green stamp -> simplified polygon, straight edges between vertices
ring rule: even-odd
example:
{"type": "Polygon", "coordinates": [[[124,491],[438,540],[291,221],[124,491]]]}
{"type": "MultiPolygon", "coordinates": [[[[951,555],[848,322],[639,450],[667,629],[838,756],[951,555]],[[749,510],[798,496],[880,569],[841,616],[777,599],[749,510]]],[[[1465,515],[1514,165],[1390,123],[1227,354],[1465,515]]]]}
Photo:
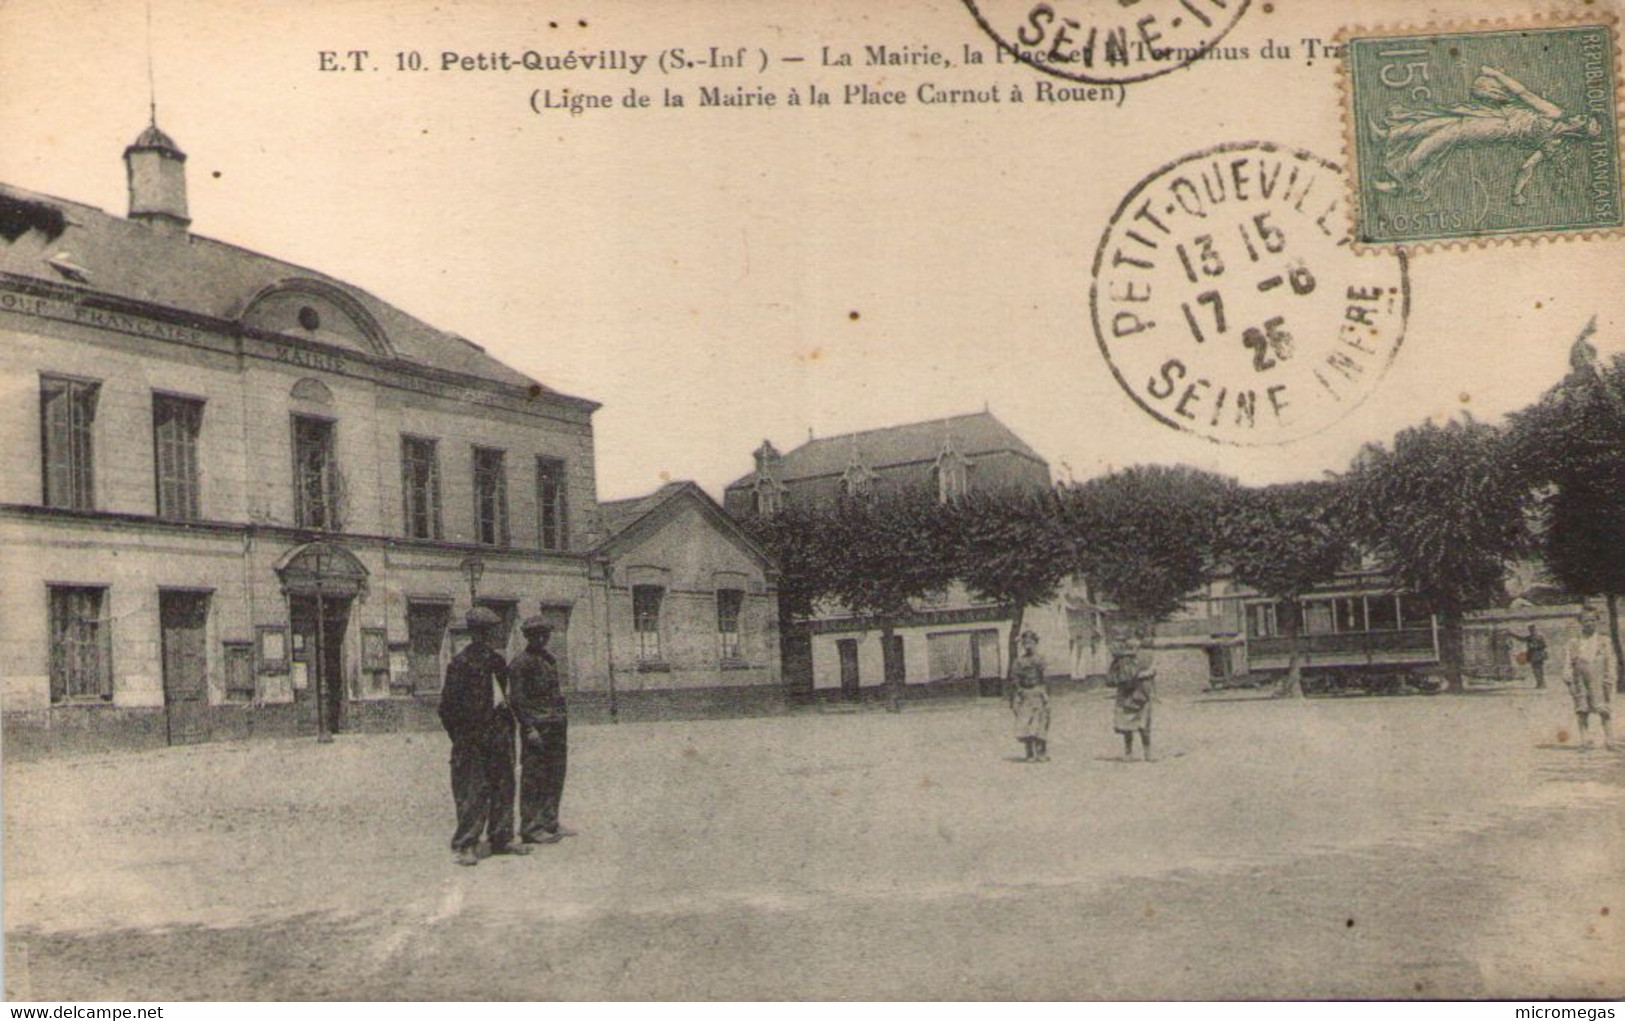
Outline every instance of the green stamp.
{"type": "Polygon", "coordinates": [[[1349,129],[1357,202],[1356,242],[1363,244],[1422,242],[1506,235],[1581,233],[1622,227],[1615,37],[1610,24],[1573,25],[1350,37],[1347,43],[1349,129]]]}

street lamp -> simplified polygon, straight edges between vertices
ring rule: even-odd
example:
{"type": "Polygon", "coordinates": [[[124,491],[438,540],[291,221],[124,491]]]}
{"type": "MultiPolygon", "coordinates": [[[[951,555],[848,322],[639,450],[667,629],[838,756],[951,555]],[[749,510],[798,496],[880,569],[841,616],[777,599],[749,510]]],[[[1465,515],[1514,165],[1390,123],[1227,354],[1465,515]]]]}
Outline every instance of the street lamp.
{"type": "Polygon", "coordinates": [[[460,567],[468,582],[470,597],[470,605],[473,606],[477,600],[477,588],[485,569],[485,565],[482,559],[475,555],[469,555],[461,561],[460,567]]]}

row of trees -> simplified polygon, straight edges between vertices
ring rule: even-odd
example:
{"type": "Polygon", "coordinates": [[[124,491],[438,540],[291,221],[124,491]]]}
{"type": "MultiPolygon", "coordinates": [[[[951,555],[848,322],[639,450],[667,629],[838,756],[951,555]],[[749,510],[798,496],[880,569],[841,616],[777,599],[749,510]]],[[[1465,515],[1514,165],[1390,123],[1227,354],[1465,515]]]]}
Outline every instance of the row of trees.
{"type": "MultiPolygon", "coordinates": [[[[1001,605],[1012,619],[1010,660],[1026,609],[1055,598],[1065,578],[1077,572],[1133,626],[1147,627],[1166,618],[1217,571],[1286,604],[1279,626],[1295,646],[1298,600],[1364,550],[1386,564],[1394,580],[1440,619],[1442,669],[1452,690],[1462,687],[1463,617],[1502,598],[1507,562],[1540,555],[1559,584],[1577,594],[1606,597],[1616,654],[1620,654],[1617,601],[1625,591],[1625,358],[1600,368],[1582,338],[1570,376],[1501,427],[1463,419],[1405,429],[1389,445],[1369,444],[1345,473],[1322,481],[1254,487],[1188,467],[1137,466],[1045,491],[974,492],[944,505],[925,493],[904,492],[817,509],[793,507],[746,524],[779,562],[785,612],[805,618],[820,600],[836,601],[881,630],[885,639],[916,603],[958,580],[977,598],[1001,605]]],[[[1299,667],[1294,653],[1287,681],[1295,684],[1299,667]]]]}

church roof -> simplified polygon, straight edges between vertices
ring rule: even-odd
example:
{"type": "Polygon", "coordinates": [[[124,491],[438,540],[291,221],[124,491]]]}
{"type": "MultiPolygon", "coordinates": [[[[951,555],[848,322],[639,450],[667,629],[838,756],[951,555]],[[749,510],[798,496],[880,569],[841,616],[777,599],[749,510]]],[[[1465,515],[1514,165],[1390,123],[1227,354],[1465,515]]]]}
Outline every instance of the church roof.
{"type": "MultiPolygon", "coordinates": [[[[222,321],[239,322],[254,297],[291,281],[309,281],[337,289],[359,304],[385,334],[395,362],[468,376],[594,407],[596,403],[556,392],[490,356],[480,346],[428,324],[360,288],[319,272],[227,243],[192,234],[176,237],[151,229],[147,224],[108,214],[101,209],[0,183],[0,279],[20,277],[222,321]]],[[[152,133],[167,140],[154,126],[141,134],[138,145],[152,133]]]]}
{"type": "MultiPolygon", "coordinates": [[[[774,477],[782,482],[841,475],[852,461],[854,448],[862,465],[876,471],[895,466],[932,462],[941,454],[946,439],[951,437],[954,450],[968,458],[995,453],[1011,453],[1046,466],[1044,459],[990,412],[980,412],[853,433],[813,439],[784,454],[774,477]]],[[[728,489],[748,488],[756,481],[754,471],[729,484],[728,489]]]]}

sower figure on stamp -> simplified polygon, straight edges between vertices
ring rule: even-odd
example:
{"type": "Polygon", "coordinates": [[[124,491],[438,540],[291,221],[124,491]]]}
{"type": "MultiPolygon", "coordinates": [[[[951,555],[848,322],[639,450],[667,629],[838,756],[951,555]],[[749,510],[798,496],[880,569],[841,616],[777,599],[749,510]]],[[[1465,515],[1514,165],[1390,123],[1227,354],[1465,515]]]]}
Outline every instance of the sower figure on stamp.
{"type": "Polygon", "coordinates": [[[567,709],[556,659],[547,649],[552,629],[543,617],[532,617],[523,622],[522,629],[527,645],[508,667],[513,708],[518,721],[521,742],[520,835],[525,844],[553,843],[575,833],[559,824],[559,811],[567,766],[567,709]]]}
{"type": "Polygon", "coordinates": [[[1039,638],[1032,630],[1026,630],[1021,637],[1022,651],[1012,666],[1012,685],[1010,693],[1010,705],[1015,717],[1017,738],[1025,745],[1027,761],[1048,762],[1047,739],[1051,716],[1049,695],[1046,684],[1047,664],[1043,657],[1037,653],[1039,638]]]}
{"type": "Polygon", "coordinates": [[[1566,116],[1564,111],[1497,68],[1484,66],[1470,86],[1470,102],[1454,107],[1391,111],[1383,122],[1371,124],[1371,132],[1385,143],[1382,165],[1388,178],[1373,183],[1379,192],[1406,192],[1425,197],[1430,194],[1447,158],[1458,150],[1504,144],[1532,151],[1523,161],[1513,183],[1512,200],[1515,205],[1524,205],[1526,189],[1538,164],[1558,156],[1565,142],[1599,135],[1599,122],[1585,115],[1566,116]]]}
{"type": "Polygon", "coordinates": [[[465,616],[472,641],[448,663],[438,715],[452,742],[450,766],[452,792],[456,806],[457,824],[451,844],[457,865],[478,865],[477,848],[482,832],[487,833],[492,854],[529,854],[528,847],[513,842],[514,763],[513,759],[514,719],[507,705],[507,667],[501,655],[494,650],[494,639],[501,620],[491,610],[478,606],[465,616]]]}
{"type": "Polygon", "coordinates": [[[1617,682],[1614,653],[1611,642],[1598,626],[1598,618],[1595,612],[1588,610],[1581,615],[1581,635],[1574,643],[1567,657],[1566,683],[1573,699],[1581,746],[1589,748],[1588,716],[1594,712],[1599,718],[1604,736],[1605,747],[1612,750],[1614,746],[1611,722],[1611,703],[1613,690],[1617,682]]]}
{"type": "Polygon", "coordinates": [[[1155,697],[1155,671],[1146,659],[1141,657],[1139,639],[1131,633],[1123,636],[1114,651],[1107,678],[1115,689],[1114,706],[1114,730],[1123,736],[1125,759],[1132,760],[1134,735],[1139,732],[1145,761],[1152,761],[1151,735],[1152,707],[1155,697]]]}
{"type": "Polygon", "coordinates": [[[1526,645],[1526,659],[1531,669],[1536,689],[1545,688],[1544,668],[1548,657],[1548,649],[1546,641],[1540,634],[1535,624],[1531,623],[1525,636],[1509,632],[1508,637],[1526,645]]]}

